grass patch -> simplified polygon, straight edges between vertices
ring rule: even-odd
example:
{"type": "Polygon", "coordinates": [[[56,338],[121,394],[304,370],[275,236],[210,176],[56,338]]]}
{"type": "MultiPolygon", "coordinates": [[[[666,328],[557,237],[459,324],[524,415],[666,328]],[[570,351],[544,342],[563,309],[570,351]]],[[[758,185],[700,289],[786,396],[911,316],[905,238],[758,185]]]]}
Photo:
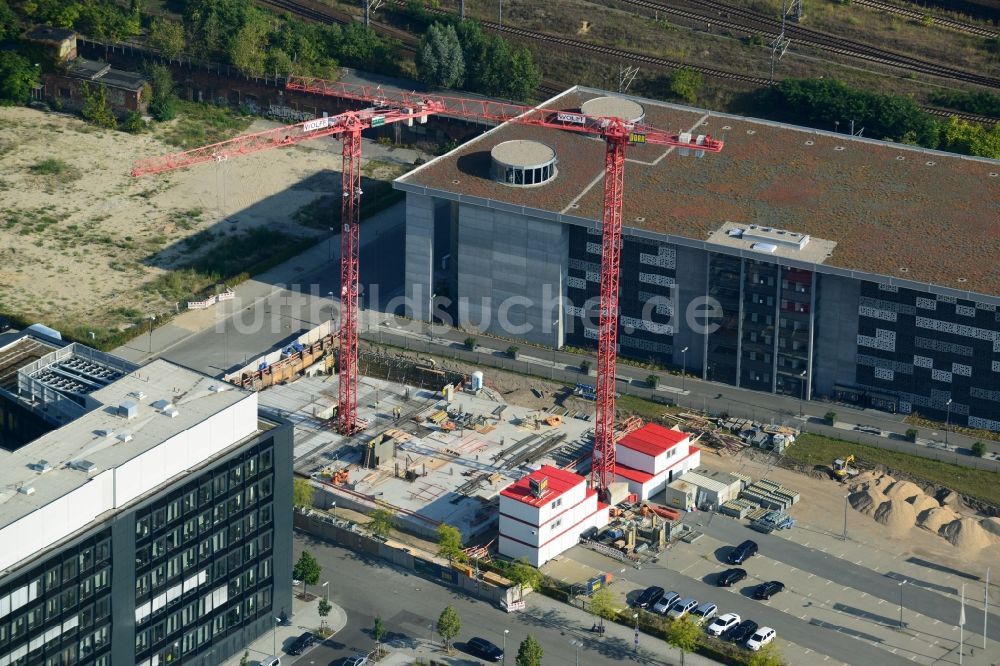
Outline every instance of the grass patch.
{"type": "MultiPolygon", "coordinates": [[[[649,421],[658,421],[666,411],[674,413],[682,411],[673,405],[663,404],[635,396],[629,395],[622,395],[615,399],[616,411],[629,413],[649,421]]],[[[580,380],[586,384],[588,380],[580,380]]]]}
{"type": "Polygon", "coordinates": [[[79,170],[60,159],[54,158],[49,158],[44,160],[40,161],[29,167],[29,171],[34,175],[47,177],[53,180],[64,183],[79,179],[81,176],[79,170]]]}
{"type": "Polygon", "coordinates": [[[902,471],[917,479],[949,488],[963,494],[982,499],[996,505],[1000,505],[1000,474],[894,451],[808,433],[798,438],[795,445],[786,450],[785,458],[813,467],[817,465],[830,465],[832,460],[854,454],[860,461],[902,471]]]}
{"type": "MultiPolygon", "coordinates": [[[[325,230],[332,228],[339,229],[341,217],[341,204],[342,200],[341,196],[324,195],[303,206],[292,215],[295,222],[306,227],[325,230]]],[[[406,196],[403,192],[393,189],[389,183],[382,182],[368,183],[363,187],[364,193],[360,213],[360,218],[365,219],[403,200],[406,196]]]]}
{"type": "Polygon", "coordinates": [[[160,136],[166,143],[186,149],[212,144],[231,138],[245,131],[254,118],[226,108],[203,103],[180,102],[178,106],[178,119],[163,130],[160,136]]]}
{"type": "Polygon", "coordinates": [[[256,227],[238,235],[222,238],[204,254],[191,262],[185,267],[201,273],[217,275],[224,279],[243,273],[255,274],[273,266],[276,258],[280,258],[279,263],[316,242],[314,239],[306,239],[263,227],[256,227]]]}

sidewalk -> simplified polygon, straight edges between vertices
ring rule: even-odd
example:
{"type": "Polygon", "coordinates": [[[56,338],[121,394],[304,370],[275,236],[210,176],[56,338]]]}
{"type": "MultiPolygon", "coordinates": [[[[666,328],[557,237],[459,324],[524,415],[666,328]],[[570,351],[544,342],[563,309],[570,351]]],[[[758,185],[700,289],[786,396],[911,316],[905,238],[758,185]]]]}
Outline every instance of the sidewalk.
{"type": "MultiPolygon", "coordinates": [[[[297,597],[293,597],[293,616],[288,624],[276,627],[274,631],[266,633],[245,648],[249,653],[249,663],[254,666],[267,656],[285,656],[284,648],[290,645],[292,641],[303,633],[314,630],[320,626],[321,622],[318,611],[319,597],[309,602],[300,601],[297,597]]],[[[326,620],[334,635],[346,626],[347,617],[343,608],[330,601],[332,608],[326,620]]],[[[225,662],[221,666],[238,666],[243,656],[242,651],[225,662]]]]}

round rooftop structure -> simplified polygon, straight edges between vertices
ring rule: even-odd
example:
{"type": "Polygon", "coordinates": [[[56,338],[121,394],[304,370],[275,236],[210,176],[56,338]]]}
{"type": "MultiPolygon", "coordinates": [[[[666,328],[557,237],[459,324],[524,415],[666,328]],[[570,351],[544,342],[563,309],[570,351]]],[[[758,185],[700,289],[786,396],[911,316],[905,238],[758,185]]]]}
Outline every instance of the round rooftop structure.
{"type": "Polygon", "coordinates": [[[556,154],[552,148],[540,142],[528,140],[511,140],[496,145],[491,151],[491,178],[499,182],[520,186],[541,185],[556,176],[556,154]]]}
{"type": "Polygon", "coordinates": [[[606,117],[616,117],[626,121],[635,123],[642,122],[644,118],[644,108],[638,103],[632,100],[620,97],[604,96],[588,100],[581,105],[581,112],[589,116],[606,117]]]}

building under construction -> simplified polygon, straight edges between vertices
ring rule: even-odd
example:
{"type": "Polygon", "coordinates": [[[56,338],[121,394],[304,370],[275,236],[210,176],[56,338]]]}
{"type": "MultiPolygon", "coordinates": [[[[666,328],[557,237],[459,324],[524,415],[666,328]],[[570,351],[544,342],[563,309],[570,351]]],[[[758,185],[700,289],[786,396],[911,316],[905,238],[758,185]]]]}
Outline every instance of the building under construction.
{"type": "MultiPolygon", "coordinates": [[[[554,119],[570,125],[585,116],[616,116],[692,136],[706,134],[725,140],[726,150],[701,161],[697,150],[632,144],[625,169],[619,338],[620,354],[686,369],[712,381],[803,398],[826,396],[893,412],[912,413],[1000,431],[1000,291],[1000,269],[994,244],[1000,217],[1000,162],[949,154],[844,134],[790,126],[576,87],[547,102],[554,119]]],[[[407,195],[405,278],[410,314],[420,319],[443,318],[487,332],[549,345],[594,346],[597,339],[604,143],[572,131],[507,123],[394,181],[407,195]]]]}

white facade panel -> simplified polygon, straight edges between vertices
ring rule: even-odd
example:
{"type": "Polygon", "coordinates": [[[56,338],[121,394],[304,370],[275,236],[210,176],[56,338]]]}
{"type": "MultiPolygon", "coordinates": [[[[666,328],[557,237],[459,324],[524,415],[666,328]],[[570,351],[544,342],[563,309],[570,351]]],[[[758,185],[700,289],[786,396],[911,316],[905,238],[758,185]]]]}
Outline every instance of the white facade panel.
{"type": "Polygon", "coordinates": [[[519,500],[507,497],[501,494],[500,499],[500,513],[511,516],[532,524],[539,524],[539,510],[536,508],[519,500]]]}
{"type": "Polygon", "coordinates": [[[652,474],[655,467],[655,458],[626,447],[619,445],[616,448],[616,462],[631,468],[647,472],[652,474]]]}
{"type": "Polygon", "coordinates": [[[538,519],[540,524],[544,525],[558,515],[565,511],[568,507],[572,507],[578,504],[584,499],[586,492],[586,482],[583,479],[579,484],[573,488],[566,491],[558,497],[551,500],[541,507],[540,507],[538,519]]]}

